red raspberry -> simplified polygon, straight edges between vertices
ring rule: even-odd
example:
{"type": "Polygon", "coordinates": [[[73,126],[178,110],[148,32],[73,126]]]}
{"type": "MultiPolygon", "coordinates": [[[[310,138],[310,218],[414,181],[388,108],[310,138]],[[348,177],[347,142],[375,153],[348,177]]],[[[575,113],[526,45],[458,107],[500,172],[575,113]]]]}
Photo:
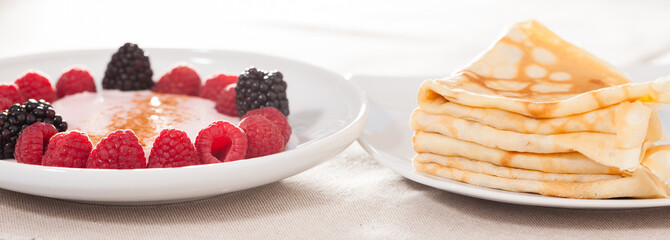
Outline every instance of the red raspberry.
{"type": "Polygon", "coordinates": [[[280,152],[284,149],[284,140],[278,127],[268,119],[262,116],[250,116],[243,119],[240,123],[240,127],[245,131],[248,142],[248,147],[245,158],[251,158],[264,156],[280,152]]]}
{"type": "Polygon", "coordinates": [[[243,119],[252,116],[262,116],[266,118],[276,125],[280,130],[284,139],[284,146],[288,141],[292,132],[291,126],[289,124],[286,117],[279,111],[275,108],[271,107],[263,107],[263,108],[252,110],[246,113],[242,118],[243,119]]]}
{"type": "Polygon", "coordinates": [[[56,92],[58,97],[61,98],[65,96],[74,94],[86,91],[91,92],[96,92],[96,88],[93,77],[91,75],[86,69],[78,68],[73,68],[68,71],[62,74],[58,80],[56,84],[56,92]]]}
{"type": "Polygon", "coordinates": [[[10,105],[14,103],[21,103],[24,101],[21,101],[22,98],[17,85],[13,83],[1,83],[0,86],[0,97],[5,98],[12,102],[10,105]]]}
{"type": "Polygon", "coordinates": [[[224,88],[233,83],[237,83],[238,76],[232,75],[219,74],[207,79],[200,92],[200,97],[214,101],[217,101],[217,97],[221,92],[224,88]]]}
{"type": "Polygon", "coordinates": [[[236,84],[227,85],[217,98],[215,108],[218,112],[230,116],[238,116],[238,112],[235,103],[235,90],[236,84]]]}
{"type": "Polygon", "coordinates": [[[146,168],[146,161],[145,154],[139,140],[132,130],[118,130],[109,134],[98,143],[92,151],[87,160],[86,165],[87,168],[121,169],[125,169],[146,168]]]}
{"type": "Polygon", "coordinates": [[[0,97],[0,111],[7,110],[10,106],[14,104],[15,102],[9,99],[4,97],[0,97]]]}
{"type": "Polygon", "coordinates": [[[49,139],[58,132],[53,125],[39,122],[26,127],[19,136],[17,140],[14,154],[17,162],[22,163],[38,165],[41,164],[43,155],[49,143],[49,139]]]}
{"type": "Polygon", "coordinates": [[[163,129],[160,134],[156,139],[151,150],[148,162],[148,168],[180,167],[199,164],[200,160],[193,144],[192,144],[185,131],[174,129],[163,129]]]}
{"type": "Polygon", "coordinates": [[[21,100],[18,102],[24,102],[29,99],[33,99],[38,100],[43,99],[48,102],[53,102],[57,98],[54,90],[49,80],[45,77],[37,73],[33,72],[29,72],[20,78],[15,81],[21,95],[21,100]]]}
{"type": "Polygon", "coordinates": [[[222,121],[216,121],[218,122],[213,122],[207,127],[201,130],[198,135],[195,142],[195,146],[197,150],[202,164],[216,163],[223,162],[227,162],[244,159],[247,149],[247,139],[243,130],[228,122],[222,121]]]}
{"type": "Polygon", "coordinates": [[[201,86],[201,80],[196,71],[191,68],[187,66],[179,66],[172,69],[172,70],[161,77],[154,87],[154,91],[163,93],[182,94],[194,96],[198,96],[201,86]]]}
{"type": "Polygon", "coordinates": [[[86,162],[93,148],[92,144],[89,138],[85,133],[77,131],[71,131],[69,132],[56,133],[49,141],[49,145],[42,159],[42,165],[49,166],[79,168],[86,168],[86,162]]]}

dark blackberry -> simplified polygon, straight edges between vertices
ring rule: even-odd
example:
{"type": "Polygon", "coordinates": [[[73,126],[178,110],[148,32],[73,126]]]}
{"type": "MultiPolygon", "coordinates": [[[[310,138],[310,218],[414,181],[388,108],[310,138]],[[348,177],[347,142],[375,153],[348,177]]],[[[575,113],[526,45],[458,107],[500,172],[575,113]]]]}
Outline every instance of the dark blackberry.
{"type": "Polygon", "coordinates": [[[102,83],[104,89],[119,89],[123,91],[152,89],[154,83],[152,79],[153,73],[151,69],[149,58],[145,55],[144,51],[135,44],[127,43],[120,47],[118,51],[112,55],[110,62],[108,63],[102,83]]]}
{"type": "Polygon", "coordinates": [[[59,115],[55,111],[49,103],[43,100],[38,101],[31,99],[22,104],[14,104],[7,109],[0,113],[0,159],[7,159],[14,158],[14,152],[16,141],[23,130],[28,126],[36,122],[42,122],[52,124],[60,132],[66,131],[68,127],[67,122],[59,115]]]}
{"type": "Polygon", "coordinates": [[[236,96],[236,107],[240,116],[244,116],[247,111],[258,109],[262,107],[273,107],[279,110],[283,115],[288,116],[289,112],[288,100],[286,94],[287,84],[283,79],[283,73],[276,71],[268,72],[251,67],[243,72],[239,77],[235,91],[236,96]]]}

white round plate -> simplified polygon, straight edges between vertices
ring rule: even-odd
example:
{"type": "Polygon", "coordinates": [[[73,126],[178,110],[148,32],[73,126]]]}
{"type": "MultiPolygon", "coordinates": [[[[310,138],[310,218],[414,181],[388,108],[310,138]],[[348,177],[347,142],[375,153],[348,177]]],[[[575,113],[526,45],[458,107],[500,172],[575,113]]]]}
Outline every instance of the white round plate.
{"type": "MultiPolygon", "coordinates": [[[[359,140],[361,144],[377,161],[401,175],[413,181],[426,185],[451,192],[472,197],[508,203],[537,206],[550,207],[589,209],[616,209],[639,208],[670,206],[670,199],[618,199],[596,200],[572,199],[542,196],[537,194],[511,192],[481,187],[417,172],[412,167],[411,160],[415,153],[412,149],[411,141],[413,133],[409,128],[409,120],[411,112],[416,106],[416,95],[421,82],[432,77],[388,77],[354,76],[349,79],[360,86],[366,94],[370,104],[370,111],[369,122],[359,140]]],[[[650,81],[662,76],[670,75],[670,66],[636,66],[622,69],[635,81],[650,81]]],[[[664,106],[659,112],[664,126],[670,127],[670,110],[668,106],[664,106]]]]}
{"type": "MultiPolygon", "coordinates": [[[[339,75],[308,64],[282,58],[250,53],[226,51],[175,49],[144,49],[150,57],[155,80],[177,62],[184,62],[194,66],[204,80],[214,73],[240,73],[250,65],[269,70],[278,69],[283,73],[288,84],[287,90],[291,113],[288,118],[298,142],[295,148],[276,154],[258,158],[225,163],[193,166],[177,168],[124,170],[79,169],[37,166],[17,163],[12,161],[0,161],[0,188],[18,192],[61,199],[110,204],[148,204],[178,202],[208,197],[250,188],[278,181],[306,170],[332,157],[343,150],[359,136],[365,125],[368,113],[367,101],[359,89],[339,75]]],[[[89,69],[99,84],[107,64],[114,49],[59,52],[33,55],[0,60],[0,80],[12,81],[29,69],[39,70],[51,76],[52,81],[71,65],[81,64],[89,69]]]]}

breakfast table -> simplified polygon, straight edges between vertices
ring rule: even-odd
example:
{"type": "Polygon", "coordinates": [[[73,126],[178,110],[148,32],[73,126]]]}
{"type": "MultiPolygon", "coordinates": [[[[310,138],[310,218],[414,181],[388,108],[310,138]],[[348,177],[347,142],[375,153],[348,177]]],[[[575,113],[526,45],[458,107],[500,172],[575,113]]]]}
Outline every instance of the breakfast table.
{"type": "MultiPolygon", "coordinates": [[[[492,43],[508,24],[527,19],[536,19],[560,35],[616,66],[670,64],[670,2],[655,0],[633,1],[518,1],[440,1],[426,0],[401,2],[376,0],[310,1],[213,1],[163,2],[122,0],[106,2],[76,1],[0,0],[0,59],[44,52],[89,49],[114,49],[126,42],[134,42],[143,47],[158,48],[217,49],[259,53],[284,57],[318,66],[348,78],[352,76],[444,77],[468,62],[492,43]]],[[[0,189],[0,239],[286,239],[563,239],[584,238],[667,239],[670,235],[670,207],[609,210],[586,210],[527,206],[503,203],[463,196],[413,182],[384,167],[369,155],[357,141],[338,155],[309,170],[270,184],[200,200],[170,204],[127,206],[91,204],[36,196],[0,189]]]]}

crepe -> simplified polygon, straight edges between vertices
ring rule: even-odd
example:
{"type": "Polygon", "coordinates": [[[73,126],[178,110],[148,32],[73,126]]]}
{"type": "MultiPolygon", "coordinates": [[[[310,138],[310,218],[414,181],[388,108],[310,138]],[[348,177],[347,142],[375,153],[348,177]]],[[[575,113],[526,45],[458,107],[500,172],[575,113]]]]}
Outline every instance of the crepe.
{"type": "Polygon", "coordinates": [[[452,156],[445,156],[429,153],[420,153],[415,158],[424,163],[434,163],[444,167],[452,168],[476,173],[480,173],[503,178],[532,180],[550,182],[592,182],[616,179],[621,178],[621,175],[607,174],[583,174],[561,173],[551,173],[498,166],[487,162],[472,160],[467,158],[452,156]]]}
{"type": "MultiPolygon", "coordinates": [[[[661,106],[657,104],[647,103],[641,103],[647,107],[640,106],[639,102],[631,103],[627,102],[599,109],[585,113],[563,117],[538,119],[514,113],[492,108],[485,108],[469,107],[451,102],[447,102],[440,104],[433,104],[436,102],[424,102],[418,106],[424,111],[433,114],[447,115],[480,123],[501,130],[513,131],[523,133],[546,134],[556,134],[572,132],[581,132],[588,131],[593,132],[610,133],[615,134],[622,131],[625,136],[626,125],[625,116],[636,114],[637,111],[645,111],[642,109],[647,108],[653,110],[652,117],[655,125],[660,125],[660,121],[655,113],[661,106]]],[[[661,136],[662,132],[659,126],[654,134],[661,136]]]]}
{"type": "MultiPolygon", "coordinates": [[[[559,153],[578,152],[600,164],[630,171],[635,170],[639,165],[644,148],[659,139],[646,139],[646,133],[650,123],[633,125],[640,134],[638,138],[617,139],[617,135],[604,133],[586,132],[568,133],[552,135],[528,134],[500,130],[474,122],[445,115],[436,115],[427,113],[420,109],[413,111],[410,122],[410,127],[416,131],[421,131],[439,133],[449,137],[480,144],[492,148],[496,148],[508,151],[539,153],[559,153]]],[[[646,120],[650,120],[648,114],[646,120]]]]}
{"type": "Polygon", "coordinates": [[[513,25],[504,36],[489,49],[464,69],[445,79],[425,81],[420,88],[418,96],[418,105],[439,105],[450,102],[472,107],[498,109],[536,118],[556,118],[589,112],[623,102],[639,100],[657,103],[670,103],[670,78],[662,78],[652,82],[640,83],[632,83],[618,70],[581,49],[563,40],[537,22],[532,20],[513,25]]]}
{"type": "Polygon", "coordinates": [[[578,153],[539,154],[507,151],[483,146],[476,143],[464,141],[449,137],[439,134],[420,131],[416,131],[413,140],[414,150],[418,153],[431,153],[446,156],[453,156],[466,158],[490,163],[499,166],[540,171],[548,173],[598,174],[626,174],[617,168],[605,166],[597,163],[578,153]]]}
{"type": "Polygon", "coordinates": [[[417,98],[418,108],[411,114],[410,127],[414,130],[413,147],[417,154],[412,161],[416,171],[480,186],[519,192],[529,192],[552,196],[575,198],[609,198],[622,197],[645,198],[668,197],[670,189],[664,179],[670,180],[670,146],[655,146],[655,141],[666,140],[657,112],[661,104],[670,104],[670,76],[645,83],[633,83],[620,71],[583,50],[565,41],[533,20],[515,24],[490,48],[461,70],[446,78],[426,80],[421,84],[417,98]]]}
{"type": "Polygon", "coordinates": [[[646,167],[656,176],[660,179],[670,183],[670,145],[664,145],[652,148],[651,148],[645,153],[645,157],[642,163],[642,165],[646,167]]]}
{"type": "Polygon", "coordinates": [[[539,98],[539,100],[519,99],[493,93],[487,94],[471,92],[473,86],[458,86],[464,82],[462,75],[458,75],[452,78],[443,80],[429,80],[424,82],[420,88],[418,101],[422,104],[441,104],[449,101],[468,106],[486,108],[495,108],[537,118],[552,118],[584,113],[625,101],[631,101],[640,100],[649,102],[670,104],[670,78],[666,77],[658,79],[652,82],[634,83],[604,88],[594,91],[586,92],[563,99],[558,94],[557,98],[562,100],[553,100],[549,101],[547,97],[539,98]]]}
{"type": "Polygon", "coordinates": [[[639,198],[667,198],[669,193],[667,183],[660,181],[646,168],[640,168],[634,172],[632,176],[600,181],[590,182],[560,182],[505,178],[448,167],[428,161],[425,154],[419,154],[414,158],[413,163],[415,169],[421,172],[436,176],[480,186],[516,192],[523,192],[536,193],[549,196],[572,198],[584,198],[595,199],[624,197],[639,198]]]}

